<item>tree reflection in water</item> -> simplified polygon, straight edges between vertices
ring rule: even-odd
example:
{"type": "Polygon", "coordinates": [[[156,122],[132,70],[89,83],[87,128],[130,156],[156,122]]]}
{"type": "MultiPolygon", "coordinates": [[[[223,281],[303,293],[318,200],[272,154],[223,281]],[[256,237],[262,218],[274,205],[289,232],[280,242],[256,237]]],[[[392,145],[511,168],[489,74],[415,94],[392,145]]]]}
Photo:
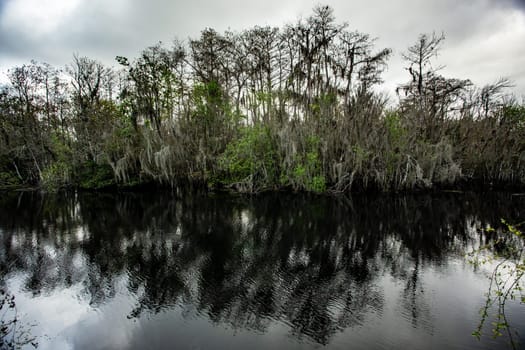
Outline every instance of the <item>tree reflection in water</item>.
{"type": "Polygon", "coordinates": [[[493,210],[499,202],[518,201],[523,199],[492,195],[480,200],[467,194],[427,195],[388,197],[327,198],[298,195],[264,195],[247,198],[243,197],[157,194],[64,194],[40,196],[34,193],[4,195],[0,200],[0,264],[12,274],[24,273],[24,289],[36,296],[81,283],[91,306],[96,308],[114,297],[124,276],[129,293],[136,295],[136,305],[127,317],[135,318],[145,313],[156,313],[181,305],[190,305],[213,322],[264,333],[275,320],[286,323],[295,337],[306,337],[320,344],[328,344],[337,333],[364,324],[368,312],[383,313],[385,308],[386,291],[378,281],[387,274],[403,285],[399,312],[415,326],[432,333],[432,318],[420,275],[421,268],[430,266],[437,271],[445,267],[449,256],[462,257],[468,249],[488,239],[475,229],[499,221],[500,217],[524,219],[523,204],[501,206],[502,210],[493,210]]]}

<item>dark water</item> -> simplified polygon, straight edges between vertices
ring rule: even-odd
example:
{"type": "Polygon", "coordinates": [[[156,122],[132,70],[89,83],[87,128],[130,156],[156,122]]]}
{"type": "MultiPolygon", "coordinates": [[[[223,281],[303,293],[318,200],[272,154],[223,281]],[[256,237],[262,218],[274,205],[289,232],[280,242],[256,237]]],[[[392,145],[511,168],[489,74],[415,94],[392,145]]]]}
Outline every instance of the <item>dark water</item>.
{"type": "MultiPolygon", "coordinates": [[[[19,312],[38,338],[41,349],[344,349],[488,349],[507,348],[507,339],[487,336],[478,341],[469,334],[476,328],[488,283],[487,268],[477,269],[466,261],[465,254],[480,243],[492,239],[478,229],[489,225],[497,225],[501,218],[516,221],[525,220],[525,197],[497,194],[484,195],[458,194],[340,198],[310,197],[298,195],[267,195],[248,198],[241,197],[158,194],[85,194],[44,196],[25,194],[0,194],[0,263],[5,272],[1,282],[15,294],[19,312]]],[[[513,327],[525,341],[525,305],[511,302],[506,309],[513,327]]]]}

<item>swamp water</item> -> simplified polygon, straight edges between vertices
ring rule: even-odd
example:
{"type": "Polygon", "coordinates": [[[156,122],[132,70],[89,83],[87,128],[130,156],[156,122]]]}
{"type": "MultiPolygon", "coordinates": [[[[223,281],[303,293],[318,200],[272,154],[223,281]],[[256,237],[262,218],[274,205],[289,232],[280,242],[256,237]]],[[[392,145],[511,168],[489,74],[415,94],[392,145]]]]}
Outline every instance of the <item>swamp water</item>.
{"type": "MultiPolygon", "coordinates": [[[[499,223],[502,217],[512,222],[525,221],[525,197],[506,194],[450,194],[401,196],[358,196],[351,198],[277,194],[248,197],[219,195],[125,194],[80,194],[40,195],[33,193],[0,194],[0,266],[3,270],[0,283],[15,296],[21,325],[37,338],[39,349],[460,349],[508,349],[507,338],[491,339],[490,319],[480,342],[470,334],[478,324],[488,285],[488,267],[477,268],[467,261],[465,254],[491,239],[481,228],[499,223]]],[[[525,305],[509,301],[507,315],[521,347],[525,347],[525,305]]]]}

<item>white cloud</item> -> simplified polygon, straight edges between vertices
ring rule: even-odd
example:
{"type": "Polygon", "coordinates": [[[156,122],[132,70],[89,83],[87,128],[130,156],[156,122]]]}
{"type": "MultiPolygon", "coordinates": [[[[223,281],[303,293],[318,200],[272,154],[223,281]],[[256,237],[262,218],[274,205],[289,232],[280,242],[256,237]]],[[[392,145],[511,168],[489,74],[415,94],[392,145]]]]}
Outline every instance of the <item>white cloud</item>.
{"type": "MultiPolygon", "coordinates": [[[[319,1],[287,1],[271,0],[255,2],[240,0],[215,1],[211,0],[178,1],[164,0],[63,0],[7,0],[0,17],[0,69],[10,67],[13,63],[22,64],[34,59],[60,66],[71,61],[73,52],[85,55],[113,65],[116,54],[135,58],[142,49],[159,41],[169,42],[176,37],[183,40],[198,35],[206,26],[221,31],[228,29],[239,30],[256,25],[280,26],[310,14],[311,10],[319,1]]],[[[408,78],[399,54],[414,42],[420,33],[444,32],[447,38],[437,62],[448,66],[442,73],[452,77],[470,78],[477,83],[483,84],[504,75],[516,80],[516,91],[525,95],[525,77],[522,66],[525,56],[525,8],[516,0],[485,0],[471,1],[441,0],[429,1],[411,0],[395,1],[373,0],[331,0],[323,1],[333,7],[338,22],[349,22],[350,27],[378,37],[377,47],[390,47],[395,51],[384,77],[389,91],[408,78]]]]}
{"type": "Polygon", "coordinates": [[[73,14],[75,9],[81,2],[81,0],[69,0],[65,1],[61,0],[11,0],[6,2],[0,29],[8,31],[15,29],[28,35],[44,36],[52,33],[61,27],[61,25],[69,16],[73,14]]]}

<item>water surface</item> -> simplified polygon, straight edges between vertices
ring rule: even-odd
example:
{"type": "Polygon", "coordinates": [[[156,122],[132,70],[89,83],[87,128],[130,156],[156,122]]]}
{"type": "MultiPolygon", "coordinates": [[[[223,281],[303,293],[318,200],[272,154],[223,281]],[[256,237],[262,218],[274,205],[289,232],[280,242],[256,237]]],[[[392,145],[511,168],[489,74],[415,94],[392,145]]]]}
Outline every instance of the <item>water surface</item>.
{"type": "MultiPolygon", "coordinates": [[[[501,217],[516,222],[525,220],[525,197],[502,194],[457,194],[339,198],[281,194],[250,197],[179,195],[170,193],[128,194],[81,194],[39,195],[35,193],[3,194],[0,198],[0,264],[5,272],[1,282],[16,296],[17,308],[38,339],[41,349],[344,349],[507,349],[507,341],[486,336],[479,341],[472,337],[488,285],[487,268],[476,268],[465,259],[465,253],[493,238],[480,230],[488,225],[497,225],[501,217]]],[[[525,333],[525,305],[509,303],[507,312],[519,340],[525,333]]]]}

